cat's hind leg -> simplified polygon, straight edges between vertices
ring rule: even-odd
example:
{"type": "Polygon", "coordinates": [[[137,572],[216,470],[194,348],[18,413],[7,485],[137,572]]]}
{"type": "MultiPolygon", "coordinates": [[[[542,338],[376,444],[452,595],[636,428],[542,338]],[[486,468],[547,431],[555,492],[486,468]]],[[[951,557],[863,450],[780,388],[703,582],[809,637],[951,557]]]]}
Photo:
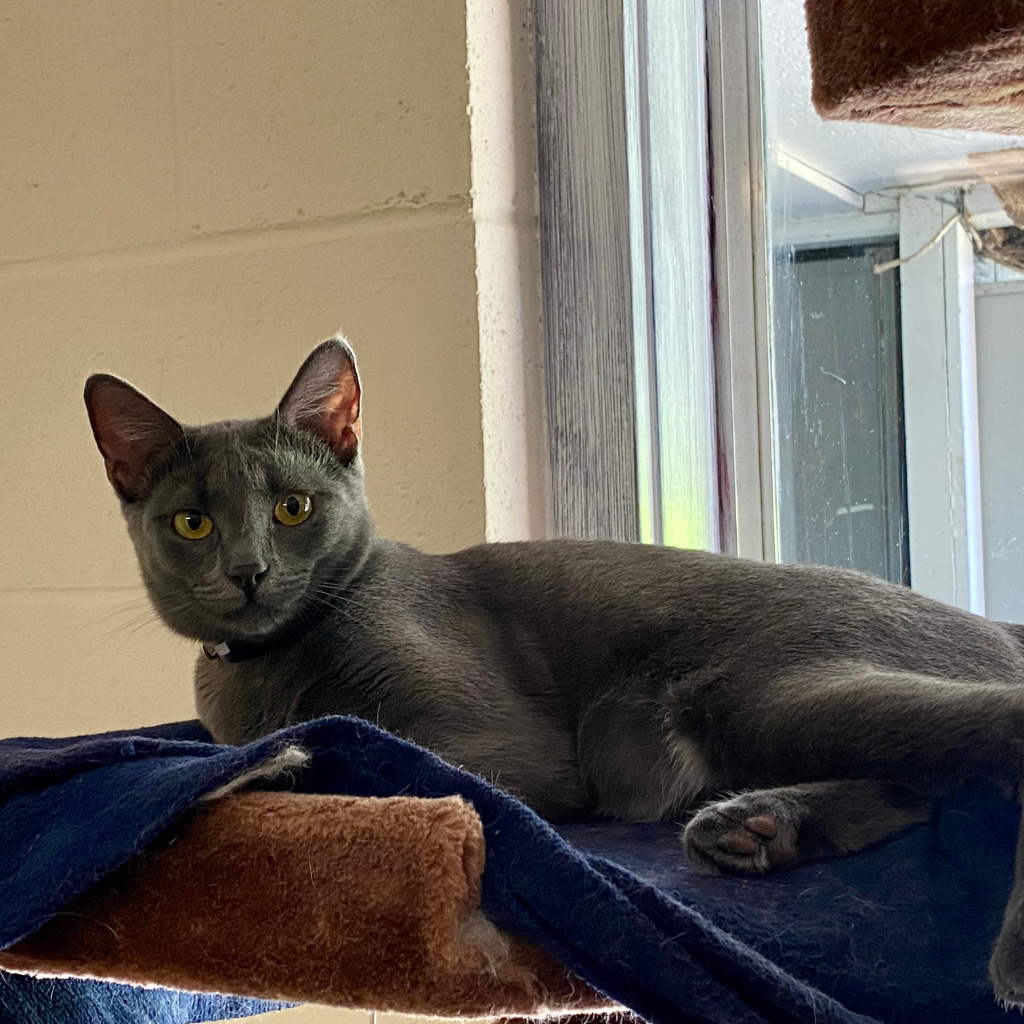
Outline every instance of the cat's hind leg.
{"type": "Polygon", "coordinates": [[[757,677],[741,666],[729,671],[680,679],[665,696],[675,734],[695,740],[722,788],[737,790],[775,785],[791,785],[830,779],[870,779],[899,783],[923,795],[943,796],[969,781],[1016,785],[1024,774],[1024,680],[987,683],[966,681],[884,668],[849,659],[804,664],[776,674],[757,677]]]}
{"type": "Polygon", "coordinates": [[[582,778],[589,794],[591,810],[595,815],[634,821],[670,819],[695,806],[721,785],[712,775],[696,743],[672,730],[667,709],[661,702],[643,694],[640,686],[622,685],[597,696],[581,713],[577,737],[577,753],[582,778]]]}
{"type": "Polygon", "coordinates": [[[683,833],[683,846],[695,868],[708,874],[723,871],[754,873],[852,853],[912,825],[928,821],[932,813],[933,801],[896,784],[872,780],[840,780],[749,791],[704,807],[690,820],[683,833]]]}

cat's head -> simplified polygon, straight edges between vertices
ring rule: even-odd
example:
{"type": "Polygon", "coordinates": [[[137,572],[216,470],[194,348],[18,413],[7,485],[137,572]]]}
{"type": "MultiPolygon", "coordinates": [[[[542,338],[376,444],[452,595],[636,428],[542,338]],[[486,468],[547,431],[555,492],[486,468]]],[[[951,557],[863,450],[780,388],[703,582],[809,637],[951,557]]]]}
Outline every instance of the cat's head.
{"type": "Polygon", "coordinates": [[[264,419],[222,422],[198,427],[182,426],[133,387],[112,375],[91,375],[85,386],[85,400],[95,439],[105,462],[108,478],[119,498],[149,595],[158,613],[174,631],[207,642],[262,639],[339,600],[338,585],[358,567],[368,547],[371,527],[363,489],[360,410],[361,392],[354,354],[341,337],[326,340],[307,357],[274,413],[264,419]]]}

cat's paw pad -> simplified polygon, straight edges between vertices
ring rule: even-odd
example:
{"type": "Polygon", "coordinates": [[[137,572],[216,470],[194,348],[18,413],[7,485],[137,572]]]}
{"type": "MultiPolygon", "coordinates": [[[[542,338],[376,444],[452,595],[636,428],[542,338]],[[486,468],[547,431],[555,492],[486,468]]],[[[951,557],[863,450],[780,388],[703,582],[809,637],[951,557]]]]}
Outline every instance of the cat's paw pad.
{"type": "Polygon", "coordinates": [[[698,812],[683,831],[683,842],[687,855],[697,869],[707,873],[726,871],[749,873],[761,873],[776,867],[796,863],[797,828],[779,808],[766,808],[742,796],[709,806],[698,812]]]}
{"type": "Polygon", "coordinates": [[[1014,1006],[1024,1008],[1024,941],[1020,936],[1005,928],[996,940],[989,966],[989,974],[997,1000],[1005,1006],[1014,1006]]]}

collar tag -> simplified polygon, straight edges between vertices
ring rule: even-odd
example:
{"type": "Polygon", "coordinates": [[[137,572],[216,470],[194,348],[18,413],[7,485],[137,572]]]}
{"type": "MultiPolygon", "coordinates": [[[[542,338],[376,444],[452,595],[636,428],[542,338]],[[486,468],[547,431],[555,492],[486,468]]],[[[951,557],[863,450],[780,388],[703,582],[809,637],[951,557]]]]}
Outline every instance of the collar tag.
{"type": "Polygon", "coordinates": [[[211,661],[219,659],[229,661],[231,652],[229,645],[225,642],[219,642],[215,644],[202,644],[201,648],[204,656],[211,661]]]}

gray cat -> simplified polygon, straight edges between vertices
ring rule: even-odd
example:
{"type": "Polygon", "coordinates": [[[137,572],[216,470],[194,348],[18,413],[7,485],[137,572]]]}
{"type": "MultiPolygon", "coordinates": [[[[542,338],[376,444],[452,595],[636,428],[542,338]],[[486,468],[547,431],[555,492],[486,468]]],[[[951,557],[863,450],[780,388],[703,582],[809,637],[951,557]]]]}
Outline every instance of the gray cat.
{"type": "MultiPolygon", "coordinates": [[[[601,542],[489,544],[448,555],[429,555],[374,536],[363,488],[359,380],[353,353],[341,338],[326,341],[309,355],[274,413],[265,419],[183,427],[125,382],[109,375],[92,375],[84,392],[92,428],[122,508],[153,606],[171,629],[204,644],[195,675],[198,714],[219,742],[243,743],[284,726],[328,714],[354,714],[378,723],[499,784],[552,820],[608,815],[631,820],[674,818],[701,806],[682,834],[686,852],[701,869],[753,872],[849,853],[930,817],[933,799],[972,779],[1016,786],[1024,768],[1024,628],[992,623],[865,575],[821,567],[758,564],[703,552],[601,542]]],[[[1007,1001],[1024,1002],[1024,867],[1018,855],[1018,878],[990,967],[996,994],[1007,1001]]]]}

